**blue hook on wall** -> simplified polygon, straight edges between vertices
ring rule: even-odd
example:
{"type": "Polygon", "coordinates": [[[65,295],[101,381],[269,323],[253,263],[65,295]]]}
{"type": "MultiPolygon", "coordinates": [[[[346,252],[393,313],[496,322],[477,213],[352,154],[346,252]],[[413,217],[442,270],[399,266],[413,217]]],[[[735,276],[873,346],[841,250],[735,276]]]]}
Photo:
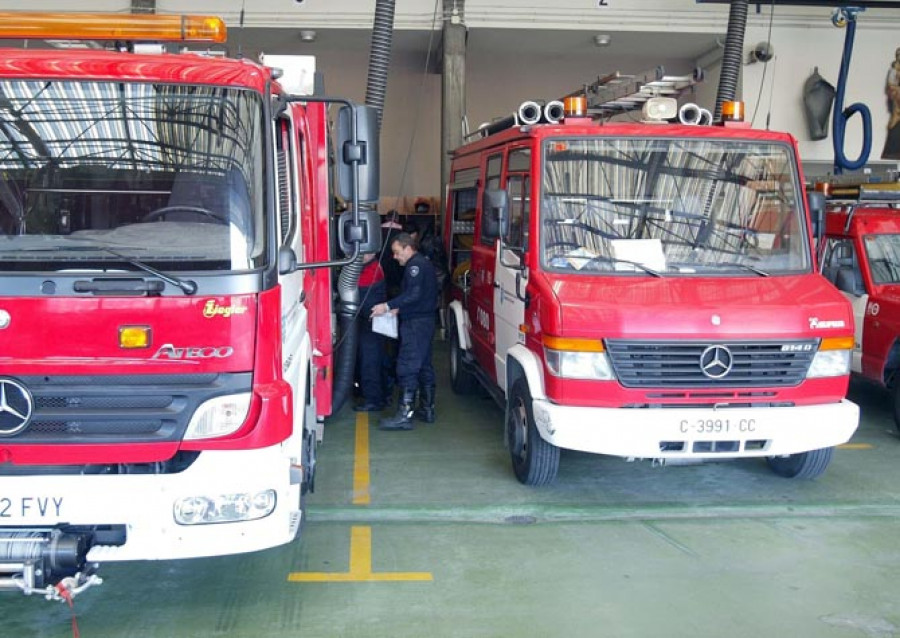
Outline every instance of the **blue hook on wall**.
{"type": "Polygon", "coordinates": [[[871,151],[872,137],[871,112],[865,104],[855,102],[843,109],[843,103],[855,35],[857,14],[866,9],[857,7],[842,7],[834,10],[832,21],[836,27],[847,27],[842,56],[839,77],[836,89],[836,98],[832,129],[833,135],[834,163],[834,174],[842,174],[844,170],[856,170],[863,167],[867,162],[871,151]],[[848,119],[857,112],[862,118],[863,134],[862,149],[859,157],[851,162],[844,153],[845,135],[848,119]]]}

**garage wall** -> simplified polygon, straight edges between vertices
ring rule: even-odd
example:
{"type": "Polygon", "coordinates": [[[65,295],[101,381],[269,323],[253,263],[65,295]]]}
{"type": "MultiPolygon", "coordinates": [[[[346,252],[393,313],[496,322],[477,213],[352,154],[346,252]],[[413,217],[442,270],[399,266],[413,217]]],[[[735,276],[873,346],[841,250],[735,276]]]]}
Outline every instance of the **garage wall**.
{"type": "MultiPolygon", "coordinates": [[[[440,157],[441,76],[432,73],[422,74],[426,63],[423,55],[395,51],[389,76],[382,136],[382,193],[387,196],[440,196],[440,157]]],[[[470,49],[467,58],[467,107],[469,130],[474,131],[480,124],[513,112],[523,101],[531,99],[546,100],[558,98],[595,79],[600,71],[620,70],[651,70],[658,64],[655,58],[627,58],[583,59],[573,62],[554,57],[535,58],[509,51],[501,54],[470,49]]],[[[367,52],[345,52],[340,55],[320,57],[317,62],[324,75],[328,94],[343,95],[362,101],[365,93],[367,52]]],[[[705,98],[698,94],[697,100],[714,104],[718,70],[703,90],[705,98]]],[[[682,59],[666,66],[667,72],[688,74],[693,67],[693,60],[682,59]]],[[[473,31],[469,38],[478,38],[477,32],[473,31]]]]}
{"type": "MultiPolygon", "coordinates": [[[[789,131],[798,138],[803,160],[833,161],[832,139],[829,131],[828,140],[810,141],[802,103],[803,84],[817,66],[820,75],[837,87],[845,30],[831,26],[830,12],[822,11],[811,17],[808,25],[783,28],[773,26],[771,38],[776,57],[768,66],[763,79],[764,65],[759,63],[744,66],[743,91],[748,111],[751,115],[759,102],[759,108],[755,122],[756,126],[765,127],[767,114],[771,108],[770,128],[789,131]]],[[[885,92],[885,79],[896,49],[900,44],[900,32],[895,24],[870,19],[866,12],[859,17],[844,106],[857,102],[866,103],[872,114],[873,141],[870,162],[881,163],[880,157],[885,138],[889,112],[885,92]]],[[[862,143],[861,118],[857,115],[850,119],[846,132],[845,155],[853,161],[859,156],[862,143]]],[[[748,49],[757,42],[766,40],[767,28],[761,25],[748,28],[745,43],[748,49]]]]}
{"type": "MultiPolygon", "coordinates": [[[[688,72],[718,35],[721,44],[727,21],[727,4],[699,4],[693,0],[607,0],[607,7],[594,0],[464,0],[464,13],[469,32],[467,63],[467,109],[470,128],[512,111],[523,99],[552,99],[612,70],[639,71],[664,63],[669,72],[688,72]],[[707,43],[673,56],[665,42],[675,33],[707,43]],[[625,48],[595,49],[589,41],[593,33],[612,32],[616,43],[631,39],[625,48]],[[570,41],[551,47],[547,34],[571,33],[570,41]],[[535,46],[527,45],[533,28],[535,46]]],[[[439,195],[440,75],[423,72],[430,39],[433,52],[439,51],[439,30],[430,38],[435,0],[397,0],[395,46],[390,73],[384,124],[382,190],[385,195],[439,195]]],[[[809,141],[801,103],[802,83],[815,66],[833,85],[837,80],[844,31],[831,26],[829,8],[778,7],[772,21],[771,39],[777,56],[767,67],[760,63],[743,66],[741,88],[750,116],[756,110],[756,126],[765,126],[770,111],[770,128],[789,131],[798,137],[804,159],[828,162],[832,157],[831,140],[809,141]]],[[[374,0],[255,0],[246,3],[246,33],[265,31],[265,50],[269,53],[314,53],[325,75],[328,93],[363,100],[374,0]],[[323,38],[312,46],[300,45],[296,32],[301,28],[315,28],[323,38]],[[328,41],[327,32],[344,29],[341,41],[328,41]]],[[[874,136],[872,161],[879,159],[889,113],[883,91],[886,72],[900,40],[900,10],[868,10],[861,14],[846,101],[864,101],[872,111],[874,136]]],[[[157,0],[158,11],[221,14],[230,25],[230,46],[234,46],[241,0],[157,0]]],[[[751,4],[744,49],[766,39],[769,28],[769,7],[751,4]]],[[[707,66],[707,81],[691,99],[710,109],[714,104],[719,67],[707,66]]],[[[84,0],[78,9],[127,12],[129,0],[84,0]]],[[[847,132],[847,154],[855,158],[861,139],[858,117],[853,118],[847,132]]],[[[70,10],[73,3],[62,0],[30,0],[29,10],[70,10]]],[[[243,54],[254,58],[261,46],[247,37],[243,54]]],[[[20,2],[0,0],[0,9],[20,9],[20,2]]]]}

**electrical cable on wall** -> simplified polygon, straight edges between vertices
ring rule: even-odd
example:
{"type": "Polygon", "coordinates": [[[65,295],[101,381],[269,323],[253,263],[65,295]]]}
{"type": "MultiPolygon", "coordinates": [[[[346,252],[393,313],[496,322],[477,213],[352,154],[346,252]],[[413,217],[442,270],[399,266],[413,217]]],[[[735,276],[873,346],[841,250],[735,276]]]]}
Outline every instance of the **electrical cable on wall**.
{"type": "MultiPolygon", "coordinates": [[[[765,81],[769,62],[773,57],[771,54],[772,47],[771,42],[772,29],[774,16],[775,0],[771,0],[768,29],[765,43],[769,54],[763,60],[763,70],[757,95],[757,99],[751,119],[751,127],[755,126],[756,118],[764,88],[765,81]]],[[[771,94],[770,92],[769,111],[771,115],[771,94]]],[[[772,76],[772,87],[774,90],[774,70],[772,76]]],[[[768,130],[768,122],[766,127],[768,130]]]]}

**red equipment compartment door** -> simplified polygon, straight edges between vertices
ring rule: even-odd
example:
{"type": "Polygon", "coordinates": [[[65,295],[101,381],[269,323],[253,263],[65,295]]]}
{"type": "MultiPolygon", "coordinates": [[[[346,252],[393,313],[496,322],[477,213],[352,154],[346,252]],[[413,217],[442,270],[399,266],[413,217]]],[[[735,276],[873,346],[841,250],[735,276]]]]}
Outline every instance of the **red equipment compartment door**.
{"type": "Polygon", "coordinates": [[[496,382],[496,374],[494,362],[495,350],[494,285],[495,285],[496,237],[485,224],[483,203],[485,190],[499,188],[502,169],[502,152],[485,157],[482,168],[484,177],[479,194],[474,242],[472,254],[471,290],[468,307],[474,355],[482,369],[496,382]]]}

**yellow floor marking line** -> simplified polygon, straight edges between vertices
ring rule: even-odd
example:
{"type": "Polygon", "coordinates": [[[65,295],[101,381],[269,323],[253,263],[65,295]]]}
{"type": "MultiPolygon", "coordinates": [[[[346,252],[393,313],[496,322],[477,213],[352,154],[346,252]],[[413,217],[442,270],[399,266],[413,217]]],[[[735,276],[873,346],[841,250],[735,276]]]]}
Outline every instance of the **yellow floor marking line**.
{"type": "Polygon", "coordinates": [[[837,446],[839,450],[840,449],[853,450],[864,450],[873,449],[875,445],[864,443],[848,443],[837,446]]]}
{"type": "Polygon", "coordinates": [[[327,572],[293,572],[288,574],[288,581],[295,582],[354,582],[415,581],[433,581],[433,575],[429,572],[372,572],[372,537],[371,526],[353,526],[351,530],[349,571],[333,573],[327,572]]]}
{"type": "Polygon", "coordinates": [[[353,479],[353,505],[367,505],[371,504],[370,487],[369,437],[368,412],[359,412],[356,419],[353,479]]]}

